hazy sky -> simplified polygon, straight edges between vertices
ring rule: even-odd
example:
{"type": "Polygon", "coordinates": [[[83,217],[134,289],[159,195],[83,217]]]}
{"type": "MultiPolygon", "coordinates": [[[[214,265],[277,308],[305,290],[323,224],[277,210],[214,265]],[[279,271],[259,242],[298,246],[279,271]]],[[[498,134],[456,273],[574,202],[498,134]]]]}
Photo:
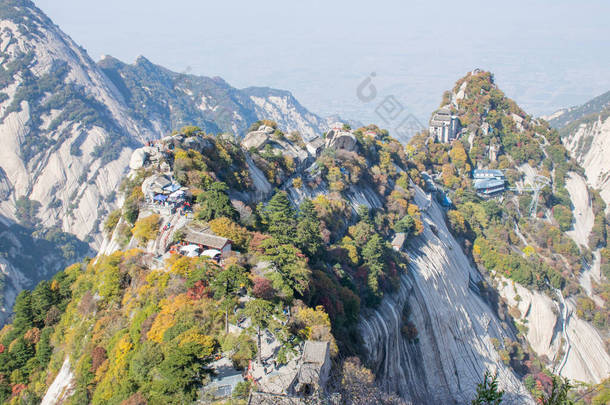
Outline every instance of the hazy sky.
{"type": "Polygon", "coordinates": [[[138,54],[175,71],[222,77],[236,87],[267,86],[290,90],[304,106],[321,115],[337,114],[366,122],[379,121],[374,111],[383,98],[391,95],[423,122],[438,105],[443,91],[452,87],[456,80],[475,67],[491,70],[502,89],[532,114],[547,114],[559,108],[581,103],[610,89],[610,1],[518,0],[497,2],[488,0],[434,1],[278,1],[114,0],[96,1],[70,0],[35,0],[36,4],[96,60],[107,53],[132,64],[138,54]],[[377,99],[365,104],[356,97],[356,88],[372,72],[376,73],[373,83],[378,90],[377,99]]]}

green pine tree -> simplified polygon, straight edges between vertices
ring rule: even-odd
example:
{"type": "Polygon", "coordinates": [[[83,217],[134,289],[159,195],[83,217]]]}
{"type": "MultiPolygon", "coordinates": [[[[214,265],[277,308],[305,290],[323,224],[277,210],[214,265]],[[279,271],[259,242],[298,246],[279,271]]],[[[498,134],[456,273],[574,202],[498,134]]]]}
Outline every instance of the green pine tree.
{"type": "Polygon", "coordinates": [[[37,327],[42,328],[48,311],[55,302],[55,298],[50,286],[51,283],[47,281],[42,281],[36,286],[31,295],[31,305],[33,320],[33,322],[37,327]]]}
{"type": "Polygon", "coordinates": [[[501,404],[504,393],[504,391],[498,389],[497,374],[491,375],[490,371],[486,371],[484,375],[484,379],[481,383],[477,385],[477,394],[476,398],[472,401],[472,405],[497,405],[501,404]]]}
{"type": "Polygon", "coordinates": [[[8,344],[17,336],[23,333],[32,327],[34,318],[32,310],[32,297],[30,291],[24,290],[17,296],[13,309],[14,313],[13,324],[13,328],[7,335],[5,340],[8,344]]]}
{"type": "Polygon", "coordinates": [[[271,303],[265,300],[259,299],[255,299],[246,303],[244,314],[250,318],[252,326],[255,329],[257,337],[257,361],[259,365],[262,364],[261,349],[262,343],[261,345],[262,334],[273,322],[273,317],[275,313],[275,309],[271,303]]]}
{"type": "Polygon", "coordinates": [[[218,273],[215,276],[210,285],[214,294],[214,298],[223,300],[222,306],[225,312],[225,333],[228,334],[228,319],[229,313],[235,306],[235,296],[241,287],[247,286],[249,283],[249,279],[246,270],[241,266],[234,264],[228,266],[218,273]]]}
{"type": "Polygon", "coordinates": [[[221,217],[226,217],[231,219],[235,219],[239,216],[231,204],[230,200],[226,192],[228,188],[226,184],[222,182],[214,182],[208,190],[202,193],[197,197],[197,201],[200,205],[200,207],[196,214],[197,218],[206,221],[221,217]]]}
{"type": "Polygon", "coordinates": [[[572,387],[569,380],[559,376],[553,375],[552,380],[553,384],[552,385],[551,392],[547,395],[543,393],[538,399],[539,403],[542,405],[572,405],[575,403],[568,398],[568,393],[572,387]]]}
{"type": "Polygon", "coordinates": [[[395,223],[394,228],[395,231],[398,232],[406,233],[408,235],[407,236],[411,234],[415,228],[415,222],[413,218],[409,215],[407,215],[395,223]]]}
{"type": "Polygon", "coordinates": [[[365,245],[362,250],[362,256],[365,263],[368,268],[368,278],[367,282],[372,302],[373,304],[380,298],[379,277],[382,273],[384,264],[382,259],[384,255],[385,247],[381,238],[378,234],[374,234],[365,245]]]}
{"type": "Polygon", "coordinates": [[[270,261],[276,270],[269,276],[273,283],[273,287],[281,293],[286,301],[290,302],[293,298],[295,293],[301,295],[308,289],[311,272],[306,261],[299,249],[290,244],[282,244],[273,237],[262,242],[261,246],[265,252],[264,259],[270,261]]]}
{"type": "Polygon", "coordinates": [[[318,258],[322,251],[323,243],[320,231],[320,223],[314,204],[308,199],[301,203],[300,208],[300,213],[297,228],[296,243],[297,247],[311,259],[318,258]]]}
{"type": "Polygon", "coordinates": [[[277,191],[263,210],[263,218],[268,232],[278,240],[281,244],[294,243],[296,238],[296,213],[286,193],[282,191],[277,191]]]}

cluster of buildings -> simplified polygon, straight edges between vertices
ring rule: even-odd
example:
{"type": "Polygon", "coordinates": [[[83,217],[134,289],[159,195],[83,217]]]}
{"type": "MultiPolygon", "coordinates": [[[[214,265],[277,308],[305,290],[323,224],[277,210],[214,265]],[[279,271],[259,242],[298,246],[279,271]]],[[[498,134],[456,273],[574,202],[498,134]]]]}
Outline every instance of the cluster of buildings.
{"type": "Polygon", "coordinates": [[[144,180],[141,187],[148,209],[168,217],[179,212],[179,218],[174,217],[170,224],[169,220],[163,229],[163,237],[160,247],[163,252],[191,257],[208,257],[219,262],[231,255],[232,247],[232,241],[226,238],[218,236],[208,227],[194,225],[189,219],[192,212],[193,196],[188,187],[181,186],[172,176],[169,156],[175,148],[193,149],[203,152],[210,147],[208,140],[200,137],[187,137],[181,134],[177,134],[149,143],[133,152],[130,164],[131,170],[138,170],[143,168],[152,167],[155,173],[144,180]],[[180,241],[170,246],[169,241],[171,235],[180,235],[180,241]]]}
{"type": "Polygon", "coordinates": [[[172,179],[169,175],[159,173],[146,178],[142,185],[142,191],[146,199],[147,203],[169,209],[172,214],[178,211],[185,213],[192,211],[191,205],[192,203],[192,195],[187,187],[183,187],[172,179]]]}
{"type": "Polygon", "coordinates": [[[303,346],[302,353],[295,370],[287,374],[281,389],[277,386],[270,390],[266,390],[267,386],[259,385],[260,391],[252,391],[248,400],[247,404],[272,404],[276,405],[281,404],[308,404],[312,394],[321,391],[326,391],[330,377],[330,373],[332,365],[330,355],[330,345],[328,341],[306,341],[303,346]]]}
{"type": "Polygon", "coordinates": [[[436,142],[443,143],[448,143],[456,139],[457,139],[460,129],[460,122],[457,116],[452,114],[449,108],[443,107],[433,113],[432,117],[429,124],[429,133],[435,138],[436,142]]]}
{"type": "Polygon", "coordinates": [[[505,191],[506,187],[506,180],[502,170],[486,169],[475,169],[473,173],[473,184],[477,194],[486,197],[505,191]]]}

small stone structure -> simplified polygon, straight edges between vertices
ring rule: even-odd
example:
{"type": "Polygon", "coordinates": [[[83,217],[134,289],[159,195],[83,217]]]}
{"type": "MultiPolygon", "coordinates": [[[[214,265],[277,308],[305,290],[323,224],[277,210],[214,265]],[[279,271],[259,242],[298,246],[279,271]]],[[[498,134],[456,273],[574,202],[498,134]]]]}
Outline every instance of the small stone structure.
{"type": "Polygon", "coordinates": [[[306,144],[306,148],[309,153],[313,156],[317,156],[320,154],[324,147],[324,139],[323,139],[319,137],[315,137],[306,144]]]}
{"type": "Polygon", "coordinates": [[[338,150],[355,151],[357,144],[357,139],[351,132],[341,129],[335,127],[328,132],[326,136],[326,147],[331,148],[338,150]]]}
{"type": "Polygon", "coordinates": [[[329,342],[311,341],[306,341],[304,345],[300,368],[295,379],[295,391],[300,394],[307,395],[319,390],[324,390],[327,384],[330,372],[331,365],[330,356],[330,346],[329,342]]]}

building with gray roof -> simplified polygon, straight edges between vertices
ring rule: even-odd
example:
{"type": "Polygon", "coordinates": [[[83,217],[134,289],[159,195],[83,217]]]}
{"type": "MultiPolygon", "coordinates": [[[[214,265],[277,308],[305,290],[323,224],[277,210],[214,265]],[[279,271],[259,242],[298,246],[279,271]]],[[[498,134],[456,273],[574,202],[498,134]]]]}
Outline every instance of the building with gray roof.
{"type": "Polygon", "coordinates": [[[393,249],[397,251],[401,251],[403,248],[406,241],[406,233],[400,232],[398,234],[397,232],[391,243],[393,249]]]}
{"type": "Polygon", "coordinates": [[[492,169],[475,169],[473,172],[473,177],[475,180],[484,179],[493,179],[504,180],[505,176],[504,177],[504,172],[502,170],[492,169]]]}
{"type": "Polygon", "coordinates": [[[429,124],[429,131],[436,141],[442,143],[447,143],[457,138],[457,135],[459,131],[460,124],[457,116],[451,114],[451,111],[444,106],[433,114],[429,124]]]}

